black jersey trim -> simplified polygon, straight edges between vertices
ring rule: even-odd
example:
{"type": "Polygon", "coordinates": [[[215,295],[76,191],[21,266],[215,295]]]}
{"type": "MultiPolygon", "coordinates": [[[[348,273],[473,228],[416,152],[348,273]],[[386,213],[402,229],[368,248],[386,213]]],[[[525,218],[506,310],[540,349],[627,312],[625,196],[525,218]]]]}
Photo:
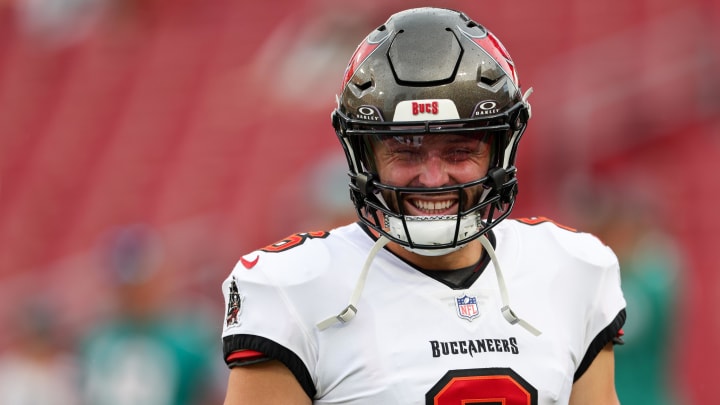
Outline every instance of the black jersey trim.
{"type": "Polygon", "coordinates": [[[292,351],[276,342],[260,336],[243,334],[225,336],[223,339],[223,355],[227,365],[231,368],[250,364],[227,362],[228,356],[235,351],[244,349],[257,351],[265,354],[268,358],[280,361],[291,371],[309,398],[314,398],[317,392],[309,372],[307,368],[300,358],[292,351]]]}
{"type": "Polygon", "coordinates": [[[616,316],[612,322],[597,335],[590,345],[578,368],[575,373],[573,382],[575,382],[582,376],[599,353],[608,343],[614,343],[618,342],[616,339],[626,320],[626,309],[623,308],[616,316]]]}
{"type": "MultiPolygon", "coordinates": [[[[473,265],[463,268],[455,270],[425,270],[411,264],[413,263],[405,262],[414,267],[419,271],[437,281],[442,283],[455,290],[458,290],[470,288],[483,272],[491,260],[484,248],[482,254],[478,262],[473,265]]],[[[494,249],[496,246],[496,239],[494,234],[491,230],[485,234],[494,249]]]]}

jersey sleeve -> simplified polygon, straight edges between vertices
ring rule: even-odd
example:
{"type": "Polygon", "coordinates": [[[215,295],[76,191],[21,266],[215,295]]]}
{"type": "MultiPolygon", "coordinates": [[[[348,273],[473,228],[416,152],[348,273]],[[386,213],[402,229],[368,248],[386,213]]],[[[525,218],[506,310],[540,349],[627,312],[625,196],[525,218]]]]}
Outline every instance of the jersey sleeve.
{"type": "Polygon", "coordinates": [[[564,269],[559,278],[560,288],[565,290],[563,305],[566,318],[564,327],[573,329],[571,347],[576,360],[573,381],[577,381],[582,376],[599,353],[608,343],[618,341],[626,316],[626,304],[621,287],[619,262],[614,252],[594,235],[557,224],[546,218],[535,218],[518,222],[532,227],[533,231],[531,242],[533,252],[539,255],[538,249],[552,252],[545,256],[546,260],[556,260],[558,268],[564,269]]]}
{"type": "Polygon", "coordinates": [[[600,249],[604,250],[603,254],[607,259],[607,264],[601,268],[597,281],[597,286],[587,314],[587,322],[584,346],[586,350],[574,376],[574,382],[580,378],[603,348],[609,343],[617,343],[622,333],[622,328],[626,319],[626,303],[621,289],[620,270],[617,258],[609,247],[602,245],[600,249]]]}
{"type": "Polygon", "coordinates": [[[315,387],[309,372],[308,364],[315,356],[314,339],[298,315],[286,292],[286,287],[272,278],[272,274],[275,269],[285,265],[285,261],[278,255],[257,251],[242,258],[222,285],[225,302],[225,313],[222,336],[224,360],[229,367],[243,366],[271,359],[280,360],[293,374],[311,399],[315,394],[315,387]]]}

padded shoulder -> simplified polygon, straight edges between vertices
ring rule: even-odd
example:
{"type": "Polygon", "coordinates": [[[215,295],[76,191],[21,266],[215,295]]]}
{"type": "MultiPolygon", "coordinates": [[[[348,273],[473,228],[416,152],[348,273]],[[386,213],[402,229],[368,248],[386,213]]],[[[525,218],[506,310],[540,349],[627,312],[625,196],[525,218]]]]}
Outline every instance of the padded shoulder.
{"type": "Polygon", "coordinates": [[[533,241],[545,241],[542,243],[554,243],[555,247],[560,249],[577,260],[599,267],[610,267],[617,264],[617,258],[613,251],[598,238],[595,235],[577,230],[557,223],[545,217],[532,217],[512,220],[511,222],[517,227],[521,234],[526,234],[530,233],[533,241]]]}
{"type": "Polygon", "coordinates": [[[293,234],[281,240],[262,248],[242,256],[233,270],[233,274],[237,279],[252,282],[261,283],[270,282],[276,286],[287,286],[301,284],[314,279],[330,270],[333,262],[337,262],[354,250],[353,246],[354,242],[369,238],[354,224],[328,231],[304,232],[293,234]]]}

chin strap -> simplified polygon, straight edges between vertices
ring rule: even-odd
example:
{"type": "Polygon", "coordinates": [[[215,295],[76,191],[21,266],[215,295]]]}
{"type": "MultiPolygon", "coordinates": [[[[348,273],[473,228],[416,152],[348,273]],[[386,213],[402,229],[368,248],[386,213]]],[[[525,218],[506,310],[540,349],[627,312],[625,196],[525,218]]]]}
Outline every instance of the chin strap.
{"type": "Polygon", "coordinates": [[[518,324],[535,336],[539,336],[541,332],[523,319],[517,316],[510,306],[509,298],[504,278],[493,247],[485,235],[480,235],[479,240],[490,257],[495,269],[496,277],[501,295],[502,306],[501,311],[505,319],[512,325],[518,324]]]}
{"type": "Polygon", "coordinates": [[[337,323],[345,324],[354,318],[357,313],[357,304],[364,288],[366,279],[372,262],[379,251],[390,241],[386,236],[380,236],[371,249],[366,260],[356,283],[356,285],[347,307],[336,316],[328,318],[320,322],[316,326],[322,331],[337,323]]]}
{"type": "MultiPolygon", "coordinates": [[[[338,315],[325,319],[317,324],[318,329],[322,331],[336,324],[343,324],[352,320],[357,313],[357,305],[365,285],[371,264],[379,251],[390,241],[386,236],[380,236],[370,251],[358,278],[352,295],[347,306],[338,315]]],[[[505,319],[512,325],[518,324],[535,336],[539,336],[541,332],[530,324],[517,316],[510,306],[508,294],[503,275],[493,248],[487,237],[483,235],[478,238],[489,255],[494,266],[501,295],[502,305],[501,311],[505,319]]]]}
{"type": "Polygon", "coordinates": [[[527,116],[528,121],[530,119],[532,115],[531,106],[528,100],[530,96],[533,92],[534,91],[532,87],[531,87],[523,94],[522,99],[523,103],[526,105],[528,113],[528,118],[527,116]]]}

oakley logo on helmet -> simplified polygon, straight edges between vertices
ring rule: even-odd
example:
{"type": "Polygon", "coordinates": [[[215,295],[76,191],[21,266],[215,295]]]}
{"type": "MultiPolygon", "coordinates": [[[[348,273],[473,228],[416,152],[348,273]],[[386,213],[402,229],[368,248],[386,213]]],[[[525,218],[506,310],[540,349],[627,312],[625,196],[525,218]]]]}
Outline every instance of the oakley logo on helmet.
{"type": "Polygon", "coordinates": [[[472,115],[476,117],[479,116],[495,114],[499,112],[499,110],[497,107],[497,102],[491,100],[487,100],[481,102],[477,104],[472,115]]]}
{"type": "Polygon", "coordinates": [[[456,107],[453,101],[448,99],[439,99],[435,100],[424,100],[402,101],[396,107],[393,121],[420,121],[435,120],[458,119],[459,115],[456,107]]]}
{"type": "Polygon", "coordinates": [[[357,110],[357,119],[363,120],[374,121],[383,121],[382,116],[380,112],[375,106],[369,106],[360,106],[357,110]]]}

